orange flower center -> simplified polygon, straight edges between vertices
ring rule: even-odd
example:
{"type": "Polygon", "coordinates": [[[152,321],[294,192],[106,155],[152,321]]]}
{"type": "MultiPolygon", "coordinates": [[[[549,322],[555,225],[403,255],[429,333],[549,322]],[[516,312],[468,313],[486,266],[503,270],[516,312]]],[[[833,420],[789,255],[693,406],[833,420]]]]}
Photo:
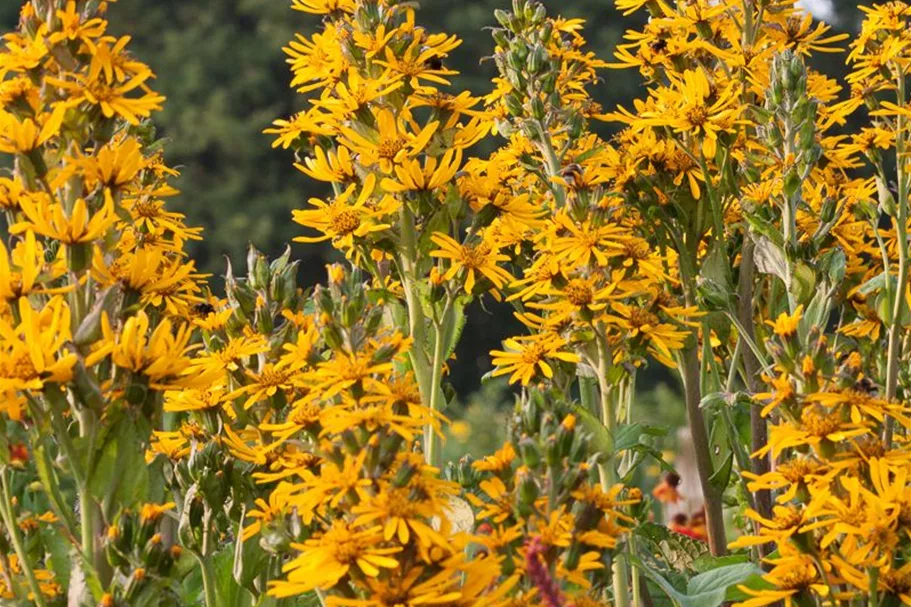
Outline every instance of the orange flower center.
{"type": "Polygon", "coordinates": [[[14,354],[10,357],[5,357],[0,364],[0,376],[8,378],[12,378],[27,381],[39,378],[39,374],[36,369],[29,356],[25,353],[14,354]]]}
{"type": "Polygon", "coordinates": [[[570,281],[564,290],[566,297],[574,306],[583,307],[590,305],[594,300],[594,292],[592,288],[586,281],[579,279],[575,279],[570,281]]]}
{"type": "Polygon", "coordinates": [[[396,156],[405,146],[405,141],[399,138],[392,138],[390,139],[383,139],[378,146],[378,154],[380,158],[388,160],[393,160],[396,156]]]}
{"type": "Polygon", "coordinates": [[[819,406],[808,406],[801,412],[801,422],[804,430],[816,437],[822,438],[839,430],[842,423],[837,411],[829,411],[823,407],[819,406]]]}
{"type": "Polygon", "coordinates": [[[330,220],[330,226],[332,230],[338,234],[349,234],[355,231],[360,225],[360,216],[354,209],[342,209],[333,214],[330,220]]]}

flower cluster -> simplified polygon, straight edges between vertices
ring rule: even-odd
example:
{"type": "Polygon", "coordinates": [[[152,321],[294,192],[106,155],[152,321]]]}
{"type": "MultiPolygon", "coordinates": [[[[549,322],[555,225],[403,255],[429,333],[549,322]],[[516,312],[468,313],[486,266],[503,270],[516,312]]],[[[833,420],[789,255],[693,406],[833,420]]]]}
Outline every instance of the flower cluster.
{"type": "Polygon", "coordinates": [[[808,329],[799,310],[795,316],[778,319],[774,345],[775,375],[767,378],[771,391],[756,396],[765,403],[763,414],[780,420],[771,425],[768,444],[758,455],[770,452],[778,463],[774,470],[761,475],[746,473],[751,490],[774,490],[778,495],[772,514],[767,517],[749,509],[746,514],[758,524],[756,534],[742,537],[731,545],[737,547],[775,543],[778,554],[766,579],[774,585],[773,590],[743,590],[754,597],[741,604],[749,606],[770,604],[785,598],[797,602],[831,597],[846,602],[878,592],[882,597],[904,598],[909,580],[902,544],[908,533],[911,487],[908,483],[908,456],[905,443],[883,444],[886,423],[894,423],[905,432],[911,425],[908,406],[888,401],[879,395],[866,374],[860,354],[849,347],[833,350],[824,334],[808,329]]]}
{"type": "Polygon", "coordinates": [[[0,200],[10,240],[0,245],[0,411],[5,417],[0,459],[4,528],[0,586],[8,599],[28,599],[38,605],[61,600],[102,600],[94,591],[106,591],[112,601],[159,593],[168,555],[160,535],[121,538],[120,553],[159,538],[119,563],[117,572],[103,568],[104,527],[113,528],[144,501],[165,497],[149,494],[147,470],[130,479],[115,475],[115,466],[143,465],[142,450],[165,388],[205,383],[206,378],[186,375],[190,320],[201,297],[200,275],[182,250],[187,240],[199,238],[199,229],[185,227],[182,215],[165,210],[163,199],[177,193],[166,181],[177,173],[164,164],[148,119],[164,99],[149,87],[154,73],[127,51],[129,38],[107,34],[106,3],[34,1],[22,8],[19,33],[5,35],[0,62],[0,151],[12,157],[12,169],[0,179],[0,200]],[[8,441],[28,440],[25,457],[6,457],[8,441]],[[22,500],[26,486],[41,487],[36,495],[22,500]]]}
{"type": "Polygon", "coordinates": [[[325,187],[292,215],[305,243],[328,242],[341,253],[324,286],[302,289],[290,250],[271,260],[250,245],[243,276],[229,263],[223,297],[211,294],[183,247],[202,235],[162,202],[176,192],[149,119],[165,99],[152,90],[153,73],[126,50],[130,39],[107,34],[107,1],[29,0],[0,51],[0,151],[12,160],[0,180],[5,236],[0,256],[0,599],[19,605],[322,604],[326,607],[603,607],[647,604],[659,591],[678,604],[911,605],[910,375],[902,362],[911,356],[909,271],[911,6],[899,0],[864,9],[865,22],[850,46],[847,86],[807,66],[807,58],[847,41],[788,0],[616,0],[618,10],[650,14],[641,31],[628,31],[609,64],[587,49],[581,20],[551,16],[537,0],[516,0],[493,16],[493,90],[484,97],[449,90],[458,38],[417,25],[415,3],[396,0],[292,0],[294,10],[321,17],[323,28],[286,46],[293,88],[306,96],[308,107],[268,128],[279,148],[293,150],[299,171],[325,187]],[[511,308],[527,331],[492,351],[491,377],[505,376],[516,394],[506,442],[493,454],[444,463],[440,446],[454,394],[446,379],[472,300],[511,308]],[[653,445],[665,431],[639,419],[636,377],[653,361],[681,379],[696,471],[684,480],[653,445]],[[591,95],[604,68],[636,68],[648,87],[642,99],[606,112],[591,95]],[[677,502],[679,485],[702,492],[704,509],[656,523],[657,510],[639,487],[651,458],[668,474],[651,492],[658,502],[677,502]],[[473,156],[475,145],[495,134],[502,144],[484,157],[473,156]],[[597,134],[605,121],[622,126],[610,140],[597,134]],[[849,134],[849,119],[868,126],[849,134]]]}
{"type": "Polygon", "coordinates": [[[579,423],[572,407],[556,393],[535,392],[519,404],[510,425],[510,440],[494,454],[474,462],[465,461],[452,470],[461,485],[474,489],[467,497],[478,511],[477,517],[482,523],[474,540],[483,554],[498,555],[503,577],[500,584],[507,586],[517,585],[513,605],[588,605],[588,601],[597,601],[610,581],[611,569],[605,564],[621,552],[617,547],[643,513],[641,491],[618,484],[603,488],[591,478],[599,456],[593,453],[590,436],[579,423]]]}

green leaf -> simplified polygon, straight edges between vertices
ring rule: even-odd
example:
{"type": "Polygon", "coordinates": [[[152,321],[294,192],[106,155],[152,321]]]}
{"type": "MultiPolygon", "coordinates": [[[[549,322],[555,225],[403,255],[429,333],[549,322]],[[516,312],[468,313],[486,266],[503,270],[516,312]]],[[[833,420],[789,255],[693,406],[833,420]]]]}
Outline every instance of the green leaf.
{"type": "Polygon", "coordinates": [[[138,435],[136,425],[124,416],[108,432],[89,481],[89,487],[92,495],[102,503],[105,513],[108,518],[121,507],[127,507],[148,499],[149,491],[149,469],[144,458],[145,447],[138,435]]]}
{"type": "Polygon", "coordinates": [[[36,448],[34,459],[40,482],[54,510],[54,513],[63,520],[68,529],[72,530],[76,528],[75,522],[72,511],[67,505],[60,490],[60,481],[54,469],[49,456],[45,447],[43,445],[36,448]]]}
{"type": "Polygon", "coordinates": [[[237,584],[251,592],[256,592],[254,584],[269,563],[269,554],[264,551],[258,542],[245,542],[242,537],[243,525],[238,525],[233,556],[233,566],[232,573],[233,579],[237,584]]]}
{"type": "Polygon", "coordinates": [[[641,437],[645,436],[662,437],[666,436],[668,432],[667,428],[638,423],[624,425],[617,429],[614,439],[614,449],[618,451],[627,450],[641,443],[641,437]]]}
{"type": "MultiPolygon", "coordinates": [[[[9,446],[9,441],[7,437],[7,431],[6,427],[3,427],[0,433],[0,465],[5,465],[9,464],[10,453],[9,446]]],[[[5,421],[3,425],[6,426],[5,421]]]]}
{"type": "Polygon", "coordinates": [[[637,558],[631,557],[631,563],[638,568],[680,607],[720,607],[727,599],[729,589],[762,572],[758,566],[752,563],[742,563],[724,566],[698,575],[691,579],[688,583],[686,592],[682,592],[673,586],[664,576],[650,568],[637,558]]]}
{"type": "Polygon", "coordinates": [[[866,296],[885,287],[886,285],[886,277],[885,273],[880,273],[862,284],[858,289],[858,293],[866,296]]]}
{"type": "Polygon", "coordinates": [[[68,588],[71,573],[72,561],[70,555],[70,551],[71,545],[63,536],[57,528],[48,525],[41,528],[41,535],[44,546],[50,556],[49,560],[50,568],[53,572],[55,577],[55,582],[59,583],[63,588],[68,588]]]}
{"type": "Polygon", "coordinates": [[[741,583],[753,575],[762,575],[762,570],[757,564],[747,562],[727,565],[701,573],[690,580],[687,589],[687,594],[694,596],[703,594],[720,593],[720,598],[717,604],[722,603],[729,588],[741,583]]]}
{"type": "Polygon", "coordinates": [[[757,269],[762,273],[776,276],[786,283],[787,280],[787,264],[783,250],[772,242],[769,238],[762,236],[756,241],[755,258],[757,269]]]}
{"type": "Polygon", "coordinates": [[[614,449],[614,441],[609,431],[599,418],[586,408],[580,405],[574,405],[574,412],[585,430],[591,435],[591,445],[594,451],[609,454],[613,453],[614,449]]]}
{"type": "Polygon", "coordinates": [[[705,543],[681,534],[671,531],[668,527],[645,521],[636,528],[635,534],[644,540],[645,544],[649,546],[651,553],[656,555],[670,566],[679,571],[692,571],[693,563],[699,558],[709,554],[708,547],[705,543]]]}
{"type": "Polygon", "coordinates": [[[707,554],[699,557],[693,562],[692,567],[697,573],[703,573],[726,566],[746,563],[750,563],[750,556],[748,552],[741,552],[743,553],[733,554],[717,557],[707,554]]]}
{"type": "Polygon", "coordinates": [[[463,331],[467,321],[467,317],[464,312],[465,306],[467,302],[460,298],[452,304],[451,320],[444,328],[444,343],[446,343],[444,360],[448,360],[456,349],[462,336],[463,331]]]}
{"type": "Polygon", "coordinates": [[[253,598],[248,591],[238,585],[234,578],[234,551],[231,547],[216,553],[210,557],[212,564],[216,589],[219,600],[217,604],[221,607],[253,607],[253,598]]]}
{"type": "Polygon", "coordinates": [[[816,287],[817,281],[816,273],[808,264],[801,262],[796,262],[792,268],[792,278],[789,290],[798,303],[806,304],[810,299],[816,287]]]}
{"type": "Polygon", "coordinates": [[[720,494],[727,488],[732,473],[734,456],[732,452],[729,452],[722,464],[715,470],[714,474],[710,477],[709,482],[720,494]]]}

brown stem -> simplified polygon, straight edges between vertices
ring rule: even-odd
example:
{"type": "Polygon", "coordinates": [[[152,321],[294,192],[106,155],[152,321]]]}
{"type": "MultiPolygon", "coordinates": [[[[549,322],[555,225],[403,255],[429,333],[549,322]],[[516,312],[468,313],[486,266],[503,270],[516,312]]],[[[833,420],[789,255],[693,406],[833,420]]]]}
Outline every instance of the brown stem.
{"type": "MultiPolygon", "coordinates": [[[[741,260],[738,290],[738,317],[748,339],[755,343],[754,321],[752,312],[753,296],[753,282],[755,271],[755,245],[750,237],[746,234],[741,255],[741,260]]],[[[768,439],[767,421],[762,417],[760,408],[753,406],[750,411],[751,425],[751,451],[755,452],[766,446],[768,439]]],[[[752,395],[758,391],[757,379],[760,372],[760,364],[751,348],[744,348],[743,353],[746,387],[752,395]]],[[[755,493],[756,510],[765,518],[771,518],[772,508],[772,498],[770,490],[760,490],[755,493]]],[[[770,460],[768,456],[753,458],[752,473],[760,475],[770,472],[770,460]]],[[[759,545],[760,556],[767,557],[774,547],[770,544],[759,545]]]]}
{"type": "Polygon", "coordinates": [[[681,358],[687,415],[689,427],[695,452],[698,475],[704,498],[709,547],[713,556],[725,555],[727,548],[723,511],[722,496],[709,481],[713,475],[713,464],[711,459],[710,446],[703,413],[700,407],[701,398],[700,375],[697,344],[682,351],[681,358]]]}

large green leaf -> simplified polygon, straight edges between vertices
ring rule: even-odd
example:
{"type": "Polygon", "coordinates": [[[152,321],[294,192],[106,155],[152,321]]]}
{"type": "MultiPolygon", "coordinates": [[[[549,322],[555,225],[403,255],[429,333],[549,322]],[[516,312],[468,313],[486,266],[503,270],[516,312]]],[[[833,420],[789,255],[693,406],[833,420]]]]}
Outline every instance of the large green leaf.
{"type": "Polygon", "coordinates": [[[710,570],[696,576],[690,580],[686,591],[691,597],[702,596],[720,596],[716,604],[723,602],[725,595],[729,589],[743,582],[754,575],[762,575],[762,569],[754,563],[737,563],[710,570]]]}
{"type": "Polygon", "coordinates": [[[216,590],[218,597],[218,603],[220,607],[252,607],[254,601],[252,595],[235,581],[234,574],[234,549],[230,547],[209,557],[212,561],[216,590]]]}
{"type": "Polygon", "coordinates": [[[41,526],[41,535],[44,546],[49,556],[49,568],[53,571],[56,583],[60,584],[62,588],[67,588],[69,584],[71,573],[72,561],[70,553],[71,545],[61,534],[59,530],[53,526],[41,526]]]}
{"type": "Polygon", "coordinates": [[[729,591],[747,580],[762,573],[761,569],[753,563],[741,563],[719,567],[693,577],[688,583],[686,592],[682,592],[667,580],[664,576],[650,568],[637,558],[632,558],[631,563],[636,567],[662,590],[678,607],[720,607],[727,599],[729,591]]]}
{"type": "Polygon", "coordinates": [[[89,481],[89,487],[93,496],[103,504],[106,516],[110,515],[121,507],[128,507],[148,499],[149,491],[149,468],[144,459],[145,448],[136,427],[127,417],[122,417],[106,434],[89,481]]]}
{"type": "Polygon", "coordinates": [[[72,511],[67,505],[60,490],[61,484],[44,445],[36,447],[34,460],[42,487],[50,502],[55,514],[63,520],[68,529],[72,530],[76,528],[72,511]]]}

